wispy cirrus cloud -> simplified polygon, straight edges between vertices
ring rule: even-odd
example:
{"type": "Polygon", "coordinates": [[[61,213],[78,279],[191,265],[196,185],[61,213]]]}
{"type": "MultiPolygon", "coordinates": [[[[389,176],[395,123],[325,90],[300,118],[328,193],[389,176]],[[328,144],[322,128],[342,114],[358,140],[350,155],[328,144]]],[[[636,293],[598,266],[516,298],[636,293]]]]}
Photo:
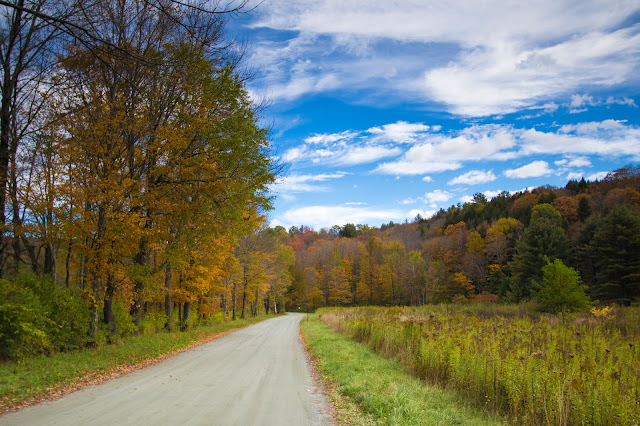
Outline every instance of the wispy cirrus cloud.
{"type": "MultiPolygon", "coordinates": [[[[477,161],[505,161],[539,155],[561,155],[565,157],[557,164],[562,172],[591,165],[591,161],[587,156],[604,156],[618,158],[628,158],[632,161],[640,160],[640,128],[618,120],[604,120],[600,122],[585,122],[562,126],[555,131],[543,131],[532,128],[517,128],[512,125],[495,125],[473,126],[447,134],[430,134],[425,136],[410,147],[396,160],[379,164],[374,171],[379,173],[397,175],[415,175],[440,172],[460,169],[477,161]]],[[[477,171],[469,171],[460,178],[468,181],[473,177],[478,179],[490,177],[479,175],[477,171]]]]}
{"type": "Polygon", "coordinates": [[[296,174],[279,178],[272,187],[272,190],[276,192],[287,193],[312,192],[321,191],[329,191],[328,187],[324,185],[319,185],[316,183],[327,182],[342,178],[349,174],[345,172],[338,172],[330,174],[318,174],[314,175],[308,174],[302,175],[296,174]]]}
{"type": "MultiPolygon", "coordinates": [[[[402,154],[402,149],[399,145],[417,141],[432,128],[422,123],[411,123],[403,121],[399,121],[378,127],[374,127],[363,131],[347,130],[337,133],[315,134],[304,139],[304,144],[289,149],[280,157],[287,162],[306,162],[339,165],[355,165],[372,163],[385,158],[396,157],[402,154]]],[[[435,129],[441,129],[437,125],[435,129]]]]}
{"type": "MultiPolygon", "coordinates": [[[[569,1],[543,0],[539,2],[506,4],[498,0],[483,1],[482,6],[472,0],[456,2],[444,7],[434,0],[403,2],[402,7],[382,0],[357,0],[338,4],[337,0],[272,0],[269,6],[258,10],[259,15],[251,27],[293,32],[294,36],[275,42],[266,40],[255,49],[254,59],[265,71],[263,80],[275,99],[291,100],[312,93],[375,89],[379,92],[392,93],[395,99],[422,97],[422,101],[442,103],[453,113],[468,116],[503,114],[546,104],[550,98],[561,96],[566,98],[593,87],[611,87],[637,79],[635,71],[640,63],[640,38],[638,25],[626,20],[640,9],[635,0],[585,0],[579,8],[569,1]]],[[[576,99],[571,108],[576,111],[588,106],[588,98],[576,99]]],[[[633,102],[622,98],[611,102],[633,102]]]]}
{"type": "Polygon", "coordinates": [[[417,143],[410,147],[399,160],[380,164],[375,171],[387,174],[412,175],[439,172],[450,170],[456,170],[462,167],[463,162],[474,161],[487,158],[500,159],[512,158],[515,154],[511,151],[516,145],[516,139],[511,128],[491,125],[473,126],[463,130],[454,135],[446,135],[438,134],[424,138],[421,143],[417,143]]]}

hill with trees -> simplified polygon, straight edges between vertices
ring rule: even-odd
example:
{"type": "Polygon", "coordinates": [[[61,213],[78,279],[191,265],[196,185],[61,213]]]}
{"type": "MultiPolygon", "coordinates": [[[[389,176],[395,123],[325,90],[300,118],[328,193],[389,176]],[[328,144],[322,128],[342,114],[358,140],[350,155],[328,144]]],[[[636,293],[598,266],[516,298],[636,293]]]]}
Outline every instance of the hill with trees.
{"type": "Polygon", "coordinates": [[[292,269],[293,283],[287,291],[288,309],[306,308],[313,309],[324,306],[381,305],[418,305],[443,302],[496,301],[521,302],[549,292],[541,291],[540,284],[550,281],[551,270],[563,271],[558,277],[570,276],[576,292],[586,288],[586,296],[603,303],[631,304],[640,301],[640,167],[628,166],[610,173],[600,181],[570,180],[564,188],[547,186],[513,194],[503,193],[489,200],[482,194],[476,194],[471,202],[455,205],[426,219],[419,216],[411,223],[398,224],[390,223],[377,228],[352,224],[316,232],[304,226],[288,230],[288,244],[296,253],[296,266],[292,269]]]}

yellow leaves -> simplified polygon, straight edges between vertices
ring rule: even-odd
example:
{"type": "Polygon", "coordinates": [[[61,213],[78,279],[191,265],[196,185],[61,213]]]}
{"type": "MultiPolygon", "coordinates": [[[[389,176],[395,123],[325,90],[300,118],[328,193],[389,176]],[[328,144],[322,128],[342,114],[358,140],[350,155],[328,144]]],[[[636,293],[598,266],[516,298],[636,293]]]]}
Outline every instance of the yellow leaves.
{"type": "Polygon", "coordinates": [[[458,223],[447,226],[447,227],[444,232],[444,235],[452,239],[457,239],[459,234],[465,231],[467,227],[465,222],[463,221],[458,222],[458,223]]]}
{"type": "Polygon", "coordinates": [[[475,288],[470,278],[468,278],[465,274],[461,272],[456,272],[458,273],[454,273],[452,278],[451,279],[456,285],[465,290],[468,292],[473,290],[475,288]]]}
{"type": "Polygon", "coordinates": [[[615,317],[612,313],[614,309],[613,307],[606,306],[600,309],[599,309],[595,307],[592,307],[590,311],[596,318],[610,319],[614,319],[615,317]]]}
{"type": "Polygon", "coordinates": [[[466,245],[467,252],[470,253],[484,254],[486,243],[482,237],[477,231],[473,231],[469,236],[466,245]]]}

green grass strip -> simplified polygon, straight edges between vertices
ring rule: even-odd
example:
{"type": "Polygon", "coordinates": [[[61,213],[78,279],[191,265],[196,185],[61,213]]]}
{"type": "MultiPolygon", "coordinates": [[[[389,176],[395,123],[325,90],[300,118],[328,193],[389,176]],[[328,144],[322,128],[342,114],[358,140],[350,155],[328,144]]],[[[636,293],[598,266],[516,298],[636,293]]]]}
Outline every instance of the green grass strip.
{"type": "Polygon", "coordinates": [[[22,360],[18,362],[0,362],[0,413],[15,408],[47,399],[51,399],[73,390],[101,381],[149,364],[157,359],[195,344],[209,340],[216,335],[248,326],[275,316],[260,315],[256,317],[203,326],[184,332],[175,331],[171,333],[163,332],[156,334],[122,338],[117,344],[105,345],[95,348],[90,348],[47,356],[39,356],[22,360]]]}
{"type": "Polygon", "coordinates": [[[373,352],[363,345],[334,332],[314,315],[301,321],[301,330],[306,343],[317,363],[321,374],[331,382],[335,388],[351,406],[341,408],[345,401],[338,401],[338,421],[347,424],[437,425],[484,425],[505,424],[504,420],[478,410],[461,397],[452,392],[433,387],[409,375],[396,360],[385,358],[373,352]],[[353,405],[359,407],[360,414],[353,413],[353,405]]]}

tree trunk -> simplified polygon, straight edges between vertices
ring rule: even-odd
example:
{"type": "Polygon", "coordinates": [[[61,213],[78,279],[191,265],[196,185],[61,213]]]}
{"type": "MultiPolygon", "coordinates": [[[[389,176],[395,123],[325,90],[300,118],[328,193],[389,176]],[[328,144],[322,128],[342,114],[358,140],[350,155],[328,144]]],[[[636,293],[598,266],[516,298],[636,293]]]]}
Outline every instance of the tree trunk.
{"type": "MultiPolygon", "coordinates": [[[[138,335],[140,323],[142,315],[142,308],[144,284],[143,280],[139,277],[135,278],[134,295],[134,302],[130,312],[133,317],[136,329],[135,334],[138,335]]],[[[139,245],[139,250],[134,259],[134,264],[141,266],[148,264],[149,254],[148,245],[145,238],[142,238],[139,245]]]]}
{"type": "Polygon", "coordinates": [[[113,278],[109,276],[107,280],[107,285],[105,295],[103,311],[104,321],[106,325],[111,325],[111,334],[114,338],[117,334],[117,325],[114,314],[112,309],[113,299],[115,292],[115,287],[114,283],[113,278]]]}
{"type": "Polygon", "coordinates": [[[189,302],[185,302],[184,304],[183,311],[184,309],[182,320],[182,324],[181,328],[182,332],[187,330],[189,326],[190,314],[191,303],[189,302]]]}
{"type": "Polygon", "coordinates": [[[241,318],[245,320],[246,313],[247,291],[248,286],[247,275],[247,266],[245,265],[243,269],[243,288],[242,307],[241,318]]]}
{"type": "Polygon", "coordinates": [[[73,245],[73,239],[70,239],[69,242],[67,255],[65,261],[65,286],[69,288],[70,276],[70,263],[73,245]]]}
{"type": "Polygon", "coordinates": [[[222,300],[221,300],[224,313],[224,317],[227,318],[228,316],[228,303],[226,295],[226,285],[225,287],[225,291],[221,296],[222,300]]]}
{"type": "MultiPolygon", "coordinates": [[[[22,8],[24,4],[24,0],[19,0],[17,6],[19,7],[13,12],[11,26],[7,40],[7,44],[2,58],[3,72],[0,112],[0,228],[2,240],[4,240],[6,229],[6,219],[5,212],[7,197],[7,185],[9,178],[10,144],[10,139],[12,115],[11,106],[13,102],[14,93],[17,81],[12,68],[12,61],[14,53],[14,48],[19,48],[19,34],[22,23],[22,8]]],[[[5,253],[0,253],[1,258],[5,258],[5,253]]]]}
{"type": "Polygon", "coordinates": [[[234,280],[233,284],[232,293],[232,320],[236,320],[237,319],[236,315],[237,293],[237,284],[235,280],[234,280]]]}
{"type": "Polygon", "coordinates": [[[97,332],[99,323],[99,313],[97,304],[95,301],[91,303],[90,310],[91,315],[90,316],[90,324],[89,335],[93,341],[92,344],[96,344],[95,340],[97,336],[97,332]]]}
{"type": "Polygon", "coordinates": [[[165,329],[172,332],[172,309],[171,288],[172,270],[168,263],[165,268],[165,312],[166,318],[165,329]]]}
{"type": "Polygon", "coordinates": [[[56,279],[56,273],[55,254],[51,242],[46,242],[45,248],[44,267],[43,273],[52,276],[55,283],[56,279]]]}
{"type": "Polygon", "coordinates": [[[259,296],[257,288],[254,292],[254,300],[252,312],[252,316],[257,316],[258,312],[259,302],[259,296]]]}
{"type": "Polygon", "coordinates": [[[246,310],[247,294],[246,285],[244,289],[243,288],[242,304],[241,319],[245,319],[246,315],[246,310]]]}

